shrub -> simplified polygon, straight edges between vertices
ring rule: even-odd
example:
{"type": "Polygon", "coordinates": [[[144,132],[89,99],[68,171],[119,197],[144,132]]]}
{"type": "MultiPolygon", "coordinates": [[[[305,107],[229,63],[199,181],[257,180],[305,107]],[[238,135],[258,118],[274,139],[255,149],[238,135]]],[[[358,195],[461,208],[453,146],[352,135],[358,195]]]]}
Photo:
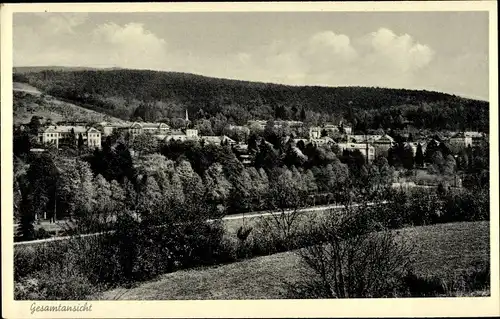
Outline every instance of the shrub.
{"type": "Polygon", "coordinates": [[[326,223],[314,226],[313,235],[320,244],[313,244],[297,252],[310,275],[305,275],[303,280],[297,284],[289,286],[289,294],[296,297],[335,298],[370,297],[388,297],[396,295],[405,274],[408,270],[410,262],[410,251],[404,240],[390,231],[385,230],[374,232],[382,226],[363,208],[352,211],[348,206],[344,211],[329,214],[326,219],[326,223]]]}
{"type": "Polygon", "coordinates": [[[47,243],[30,246],[26,245],[15,247],[14,252],[14,279],[17,280],[39,271],[53,267],[55,265],[63,263],[68,252],[68,247],[67,243],[55,242],[47,243]]]}
{"type": "Polygon", "coordinates": [[[478,291],[489,290],[490,284],[490,267],[489,262],[485,263],[480,263],[473,266],[469,269],[465,269],[455,273],[447,274],[418,275],[411,271],[406,274],[403,280],[404,285],[400,289],[405,296],[420,297],[451,296],[469,294],[478,291]]]}
{"type": "Polygon", "coordinates": [[[23,278],[15,284],[14,297],[17,300],[81,300],[86,299],[95,292],[95,288],[86,277],[78,273],[70,273],[61,269],[56,270],[42,271],[36,273],[31,276],[23,278]]]}
{"type": "Polygon", "coordinates": [[[161,220],[166,223],[161,226],[150,219],[139,220],[126,213],[118,216],[114,232],[109,232],[96,236],[78,236],[87,230],[85,226],[71,229],[73,237],[68,241],[16,247],[14,256],[15,264],[15,278],[18,283],[18,295],[24,298],[30,295],[51,296],[58,298],[65,295],[69,298],[75,298],[87,291],[87,284],[101,288],[150,279],[162,273],[181,269],[236,260],[236,246],[232,245],[224,236],[224,227],[220,221],[206,222],[204,216],[190,218],[181,222],[177,220],[161,220]],[[48,279],[51,275],[58,280],[60,291],[56,292],[58,286],[49,286],[48,279]],[[66,277],[60,279],[52,272],[57,269],[66,277]],[[74,285],[69,284],[72,277],[75,281],[74,285]]]}
{"type": "Polygon", "coordinates": [[[23,247],[15,250],[15,269],[14,273],[16,282],[15,289],[15,299],[26,299],[55,300],[68,299],[73,300],[84,299],[95,291],[96,285],[92,284],[87,277],[81,271],[81,265],[80,261],[85,258],[85,252],[72,250],[69,244],[56,243],[43,244],[33,247],[23,247]]]}

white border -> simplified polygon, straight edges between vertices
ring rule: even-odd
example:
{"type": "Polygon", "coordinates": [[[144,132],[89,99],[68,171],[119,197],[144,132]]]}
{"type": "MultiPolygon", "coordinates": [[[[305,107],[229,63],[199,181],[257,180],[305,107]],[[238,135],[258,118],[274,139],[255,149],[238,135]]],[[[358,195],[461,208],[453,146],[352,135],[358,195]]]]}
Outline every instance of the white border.
{"type": "MultiPolygon", "coordinates": [[[[1,10],[1,55],[2,59],[1,96],[2,101],[1,124],[1,167],[2,191],[1,198],[2,212],[2,303],[3,317],[10,318],[55,318],[78,317],[85,318],[124,317],[128,318],[137,317],[174,317],[178,318],[195,317],[211,318],[216,317],[252,318],[265,317],[371,317],[384,316],[388,317],[461,316],[489,316],[500,315],[499,270],[499,239],[498,195],[498,95],[497,6],[496,1],[408,1],[406,2],[332,2],[298,3],[294,2],[268,3],[142,3],[70,4],[22,4],[2,5],[1,10]],[[490,73],[490,144],[491,204],[492,210],[490,226],[492,282],[491,297],[471,298],[440,298],[319,300],[290,300],[196,301],[93,301],[93,312],[70,313],[56,312],[30,314],[31,301],[13,301],[12,279],[13,275],[12,254],[13,243],[12,210],[12,115],[11,107],[12,103],[12,12],[42,12],[46,10],[52,12],[211,12],[247,11],[289,12],[304,11],[489,11],[490,23],[490,49],[489,53],[490,73]]],[[[43,302],[44,305],[51,304],[56,305],[60,302],[43,302]]]]}

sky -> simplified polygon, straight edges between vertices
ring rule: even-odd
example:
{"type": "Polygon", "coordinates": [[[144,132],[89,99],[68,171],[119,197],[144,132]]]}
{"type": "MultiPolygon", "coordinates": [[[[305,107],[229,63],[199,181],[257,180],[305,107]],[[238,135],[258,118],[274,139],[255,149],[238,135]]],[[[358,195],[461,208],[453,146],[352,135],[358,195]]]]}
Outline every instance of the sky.
{"type": "Polygon", "coordinates": [[[14,66],[68,66],[115,67],[185,72],[224,78],[298,85],[351,86],[370,86],[433,90],[486,100],[489,100],[488,12],[239,12],[135,13],[15,13],[13,25],[13,52],[14,66]]]}

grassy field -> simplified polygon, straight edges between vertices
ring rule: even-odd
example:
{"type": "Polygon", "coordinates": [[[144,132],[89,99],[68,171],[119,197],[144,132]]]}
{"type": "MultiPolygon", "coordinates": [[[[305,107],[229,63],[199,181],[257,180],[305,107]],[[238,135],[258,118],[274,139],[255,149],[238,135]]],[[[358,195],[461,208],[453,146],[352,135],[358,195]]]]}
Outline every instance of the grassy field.
{"type": "Polygon", "coordinates": [[[31,120],[32,116],[39,116],[52,119],[55,122],[66,120],[67,121],[82,121],[97,122],[104,121],[106,117],[109,121],[120,124],[123,120],[116,118],[69,103],[61,101],[53,97],[47,96],[42,97],[37,89],[24,83],[14,83],[14,91],[13,120],[15,124],[27,123],[31,120]]]}
{"type": "MultiPolygon", "coordinates": [[[[286,298],[285,282],[293,283],[301,278],[301,264],[299,259],[292,251],[273,255],[255,258],[231,264],[176,272],[161,276],[156,281],[144,283],[129,289],[121,288],[107,291],[99,295],[96,299],[158,300],[179,299],[277,299],[286,298]]],[[[456,223],[410,228],[400,230],[400,234],[410,239],[415,245],[414,255],[416,272],[422,274],[450,274],[472,267],[475,262],[484,262],[489,260],[489,222],[472,222],[468,223],[456,223]]],[[[480,295],[486,292],[476,292],[480,295]]]]}

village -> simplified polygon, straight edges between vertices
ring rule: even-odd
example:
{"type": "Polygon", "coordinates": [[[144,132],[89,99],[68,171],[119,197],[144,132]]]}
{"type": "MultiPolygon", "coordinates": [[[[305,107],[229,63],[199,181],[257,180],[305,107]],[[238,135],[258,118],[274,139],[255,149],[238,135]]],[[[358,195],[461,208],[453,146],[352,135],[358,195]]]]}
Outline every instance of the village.
{"type": "MultiPolygon", "coordinates": [[[[341,152],[345,150],[351,151],[358,150],[369,163],[379,156],[386,157],[390,148],[394,146],[396,142],[394,138],[388,134],[353,134],[352,126],[341,121],[338,125],[326,123],[321,126],[307,126],[301,121],[283,121],[249,120],[246,125],[233,125],[229,123],[226,127],[228,132],[238,132],[244,136],[243,140],[237,141],[226,135],[201,135],[196,125],[192,125],[187,109],[184,120],[185,127],[175,129],[162,122],[125,122],[117,123],[107,122],[93,123],[68,121],[53,123],[49,120],[45,121],[38,130],[38,142],[42,145],[51,145],[57,148],[73,136],[76,143],[82,143],[91,149],[101,148],[103,140],[114,133],[121,132],[127,133],[133,138],[140,135],[147,134],[153,136],[159,141],[197,141],[203,144],[230,145],[236,150],[241,161],[247,165],[251,163],[251,158],[248,152],[248,138],[252,132],[265,130],[266,126],[270,125],[275,129],[288,128],[291,133],[286,139],[285,143],[290,142],[296,151],[301,152],[297,145],[301,144],[306,145],[311,143],[316,147],[326,146],[331,147],[336,145],[341,152]],[[294,138],[299,135],[306,136],[301,138],[294,138]]],[[[415,156],[419,143],[424,153],[429,142],[446,143],[450,148],[458,150],[470,147],[475,147],[489,137],[484,133],[473,131],[465,131],[461,132],[449,132],[439,135],[424,136],[416,140],[406,134],[405,147],[410,148],[415,156]]],[[[34,152],[41,152],[44,148],[33,148],[34,152]]],[[[22,131],[27,124],[19,126],[22,131]]],[[[131,149],[132,157],[137,153],[131,149]]]]}
{"type": "MultiPolygon", "coordinates": [[[[6,69],[4,110],[13,112],[1,117],[12,154],[2,160],[5,239],[12,263],[6,279],[13,302],[7,317],[33,317],[44,301],[156,300],[241,300],[233,312],[221,306],[219,315],[201,304],[192,313],[195,317],[248,316],[249,311],[265,311],[244,300],[297,300],[299,307],[272,307],[271,316],[301,318],[338,316],[339,307],[306,308],[316,299],[324,306],[328,299],[378,300],[403,299],[412,307],[386,307],[392,315],[455,316],[471,308],[487,315],[498,312],[498,265],[494,262],[498,205],[494,199],[499,187],[490,167],[496,164],[496,130],[490,120],[497,97],[494,88],[496,55],[493,0],[459,7],[451,1],[447,8],[371,4],[335,8],[325,3],[298,8],[246,4],[245,8],[203,5],[202,10],[179,6],[145,10],[141,4],[135,12],[80,6],[64,12],[47,5],[45,11],[6,5],[7,36],[12,33],[6,69]],[[423,299],[446,299],[447,307],[419,307],[423,299]],[[23,300],[33,305],[23,313],[13,310],[23,300]],[[477,296],[478,307],[470,307],[477,296]]],[[[147,307],[133,309],[122,303],[110,312],[119,317],[149,316],[147,307]]],[[[348,309],[355,317],[369,314],[371,309],[361,306],[348,309]]],[[[179,317],[180,312],[163,306],[163,316],[179,317]]]]}

